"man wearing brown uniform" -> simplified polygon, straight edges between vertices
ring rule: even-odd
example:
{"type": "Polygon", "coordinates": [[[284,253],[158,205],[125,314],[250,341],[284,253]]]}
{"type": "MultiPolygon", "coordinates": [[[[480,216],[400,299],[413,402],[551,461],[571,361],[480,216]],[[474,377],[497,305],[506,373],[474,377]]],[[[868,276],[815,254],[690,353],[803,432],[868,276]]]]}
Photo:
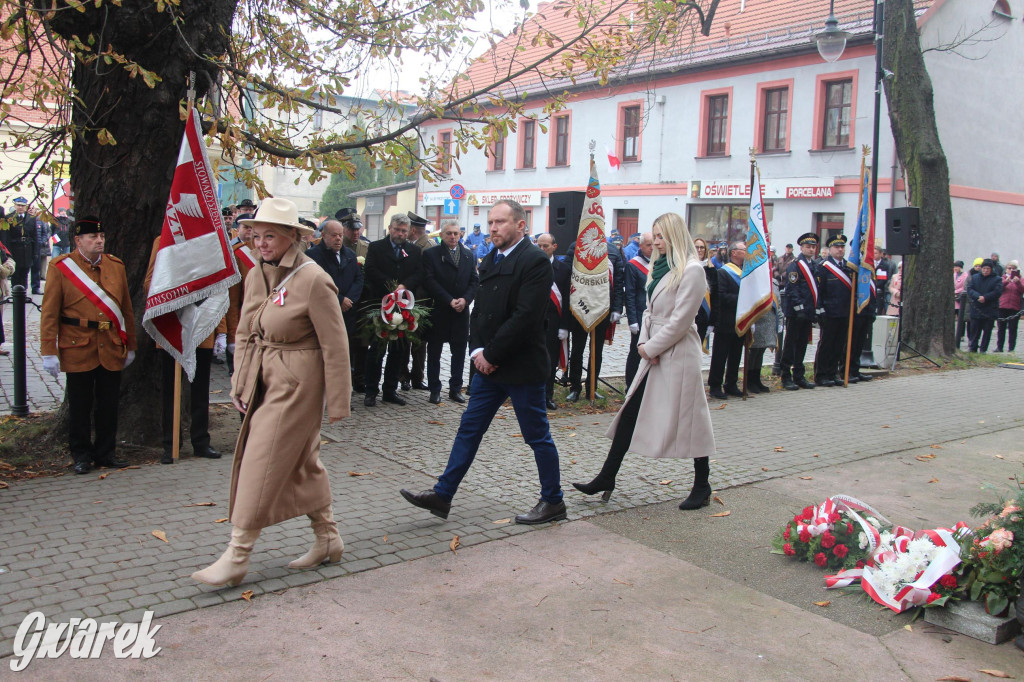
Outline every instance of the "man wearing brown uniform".
{"type": "Polygon", "coordinates": [[[76,474],[87,474],[93,465],[120,468],[129,464],[115,458],[117,416],[121,371],[134,360],[136,347],[135,324],[125,269],[121,260],[104,252],[104,232],[98,218],[89,216],[78,220],[73,229],[75,250],[51,261],[48,270],[40,320],[41,347],[44,369],[56,378],[60,371],[67,373],[66,392],[70,411],[69,444],[76,474]],[[91,423],[94,418],[96,437],[92,439],[91,423]]]}

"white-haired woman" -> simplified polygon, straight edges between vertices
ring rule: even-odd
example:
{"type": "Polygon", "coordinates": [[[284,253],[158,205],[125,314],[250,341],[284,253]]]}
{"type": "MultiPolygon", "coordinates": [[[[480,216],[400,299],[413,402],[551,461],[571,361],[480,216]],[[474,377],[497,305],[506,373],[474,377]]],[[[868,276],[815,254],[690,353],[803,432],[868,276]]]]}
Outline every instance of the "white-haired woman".
{"type": "Polygon", "coordinates": [[[606,501],[614,489],[616,476],[627,451],[658,458],[693,458],[695,470],[694,484],[690,494],[680,505],[680,509],[695,509],[708,505],[712,492],[709,482],[709,458],[715,451],[713,430],[701,373],[701,343],[694,320],[707,287],[704,271],[683,219],[678,214],[668,213],[655,220],[652,230],[656,255],[648,278],[648,305],[643,317],[638,347],[642,364],[627,393],[626,399],[606,434],[613,441],[600,474],[588,484],[573,483],[574,487],[588,495],[603,492],[606,501]]]}
{"type": "Polygon", "coordinates": [[[295,205],[288,200],[271,198],[263,202],[255,218],[239,221],[251,226],[260,263],[246,276],[244,297],[237,335],[231,393],[233,404],[245,415],[235,449],[230,491],[229,514],[233,528],[228,549],[212,566],[192,574],[193,579],[214,586],[237,585],[247,573],[250,554],[262,528],[305,514],[310,518],[315,537],[312,549],[288,567],[305,568],[340,560],[343,547],[332,512],[329,478],[319,459],[321,422],[325,401],[331,423],[349,414],[351,385],[347,336],[340,306],[327,304],[337,301],[337,290],[330,277],[305,254],[301,239],[313,231],[299,223],[295,205]]]}

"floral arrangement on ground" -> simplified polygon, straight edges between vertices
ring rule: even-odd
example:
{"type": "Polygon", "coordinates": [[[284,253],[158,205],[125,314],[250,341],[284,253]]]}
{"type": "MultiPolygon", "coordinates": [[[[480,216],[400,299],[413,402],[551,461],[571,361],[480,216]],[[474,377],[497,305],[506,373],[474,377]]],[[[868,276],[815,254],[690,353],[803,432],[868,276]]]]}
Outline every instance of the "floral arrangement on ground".
{"type": "Polygon", "coordinates": [[[1019,489],[1015,497],[978,505],[971,509],[972,515],[988,517],[979,527],[972,529],[965,522],[958,522],[951,527],[914,531],[891,523],[879,512],[864,502],[845,495],[834,495],[820,504],[805,507],[777,533],[772,542],[773,552],[816,565],[830,572],[825,578],[826,587],[862,590],[875,601],[899,613],[912,608],[941,607],[954,600],[981,601],[990,614],[1003,616],[1020,593],[1024,567],[1024,489],[1019,489]]]}

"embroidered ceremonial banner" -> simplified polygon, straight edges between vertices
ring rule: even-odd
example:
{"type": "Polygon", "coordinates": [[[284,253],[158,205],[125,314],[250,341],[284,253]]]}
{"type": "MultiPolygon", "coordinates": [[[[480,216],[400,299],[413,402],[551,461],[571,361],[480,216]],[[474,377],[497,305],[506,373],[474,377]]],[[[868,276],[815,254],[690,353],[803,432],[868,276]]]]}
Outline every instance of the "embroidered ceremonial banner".
{"type": "Polygon", "coordinates": [[[737,302],[735,328],[737,335],[744,336],[751,328],[757,319],[770,309],[773,299],[771,261],[769,257],[770,241],[764,219],[762,198],[760,182],[754,182],[752,187],[748,217],[748,232],[746,240],[746,251],[737,302]]]}
{"type": "Polygon", "coordinates": [[[852,241],[850,254],[848,259],[851,266],[855,268],[857,285],[856,300],[856,310],[861,313],[868,304],[871,295],[875,290],[874,278],[875,268],[873,251],[874,239],[874,210],[871,202],[870,189],[870,170],[865,168],[865,162],[862,158],[862,185],[857,227],[852,241]]]}
{"type": "Polygon", "coordinates": [[[165,213],[165,217],[142,325],[155,341],[182,365],[190,381],[194,378],[196,365],[195,350],[214,330],[228,308],[228,288],[240,280],[216,199],[212,171],[195,110],[190,110],[165,213]]]}
{"type": "Polygon", "coordinates": [[[604,215],[600,196],[601,192],[594,157],[590,158],[590,177],[580,221],[571,276],[570,295],[570,309],[585,331],[591,331],[608,315],[610,308],[610,276],[604,215]]]}

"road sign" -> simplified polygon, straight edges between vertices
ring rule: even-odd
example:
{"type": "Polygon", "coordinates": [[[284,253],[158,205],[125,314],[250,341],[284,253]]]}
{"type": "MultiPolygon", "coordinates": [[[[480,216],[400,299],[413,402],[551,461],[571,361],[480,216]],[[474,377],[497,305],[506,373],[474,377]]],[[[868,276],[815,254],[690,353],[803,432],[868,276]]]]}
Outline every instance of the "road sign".
{"type": "Polygon", "coordinates": [[[449,192],[452,199],[459,200],[465,197],[466,191],[464,186],[460,184],[456,184],[451,187],[449,192]]]}
{"type": "Polygon", "coordinates": [[[460,202],[454,199],[446,199],[444,202],[444,215],[459,215],[459,204],[460,202]]]}

